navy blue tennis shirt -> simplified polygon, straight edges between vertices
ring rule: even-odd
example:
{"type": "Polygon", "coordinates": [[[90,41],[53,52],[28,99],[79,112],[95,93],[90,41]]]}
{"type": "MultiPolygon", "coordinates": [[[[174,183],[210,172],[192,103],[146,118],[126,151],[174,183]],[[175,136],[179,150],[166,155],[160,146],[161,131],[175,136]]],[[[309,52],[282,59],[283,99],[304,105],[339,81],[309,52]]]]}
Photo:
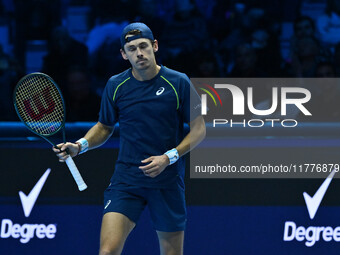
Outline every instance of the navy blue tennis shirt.
{"type": "Polygon", "coordinates": [[[200,99],[192,85],[188,77],[184,74],[162,66],[159,72],[153,79],[146,81],[138,81],[133,77],[131,68],[117,75],[111,77],[108,82],[103,93],[99,118],[99,122],[108,126],[114,126],[116,122],[119,122],[120,132],[120,148],[111,182],[118,181],[137,186],[155,188],[171,188],[178,184],[184,187],[184,182],[185,162],[183,156],[173,165],[168,165],[161,174],[154,178],[145,176],[139,166],[143,165],[141,161],[151,156],[161,155],[178,145],[184,137],[184,131],[183,124],[188,123],[200,115],[201,107],[200,99]],[[190,100],[190,93],[196,93],[194,99],[190,100]]]}

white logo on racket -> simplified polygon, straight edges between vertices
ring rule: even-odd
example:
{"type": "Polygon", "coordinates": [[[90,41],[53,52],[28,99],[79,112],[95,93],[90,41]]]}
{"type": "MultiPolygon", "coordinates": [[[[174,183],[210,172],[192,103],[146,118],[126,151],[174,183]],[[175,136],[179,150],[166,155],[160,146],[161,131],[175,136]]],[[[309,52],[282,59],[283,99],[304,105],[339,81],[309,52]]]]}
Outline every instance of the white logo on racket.
{"type": "Polygon", "coordinates": [[[105,209],[110,205],[111,201],[112,200],[108,200],[104,208],[105,209]]]}
{"type": "Polygon", "coordinates": [[[164,87],[160,87],[158,91],[156,93],[157,96],[161,95],[165,90],[165,88],[164,87]]]}

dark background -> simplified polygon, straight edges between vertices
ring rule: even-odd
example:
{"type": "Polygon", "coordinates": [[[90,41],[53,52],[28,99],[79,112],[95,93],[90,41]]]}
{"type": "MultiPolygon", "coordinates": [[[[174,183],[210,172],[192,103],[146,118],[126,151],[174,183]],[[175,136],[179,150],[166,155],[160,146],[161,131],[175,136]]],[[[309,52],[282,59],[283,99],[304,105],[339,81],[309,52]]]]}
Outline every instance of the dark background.
{"type": "MultiPolygon", "coordinates": [[[[313,78],[338,77],[340,73],[340,33],[337,18],[340,13],[339,0],[184,0],[114,0],[1,0],[0,8],[0,121],[17,121],[13,108],[11,99],[14,86],[24,74],[39,71],[45,72],[53,78],[61,88],[67,105],[67,121],[96,121],[98,117],[99,104],[103,89],[109,77],[129,68],[129,64],[121,58],[119,37],[124,26],[130,22],[139,21],[144,22],[152,28],[155,37],[159,42],[158,63],[185,73],[191,78],[226,77],[252,78],[259,77],[295,77],[313,78]]],[[[337,106],[339,94],[339,85],[333,86],[324,85],[314,94],[320,99],[311,106],[316,117],[315,121],[327,121],[336,122],[340,120],[340,110],[337,106]]],[[[260,103],[266,96],[267,88],[257,88],[258,98],[255,103],[260,103]]]]}
{"type": "MultiPolygon", "coordinates": [[[[50,75],[61,87],[67,106],[67,140],[74,141],[83,136],[87,129],[97,121],[101,95],[108,78],[130,67],[121,59],[119,37],[122,29],[128,22],[141,21],[150,26],[159,42],[158,63],[185,73],[191,78],[224,77],[257,78],[261,77],[328,78],[340,77],[340,24],[336,23],[340,15],[340,0],[170,0],[114,0],[1,0],[0,8],[0,219],[8,218],[18,223],[58,223],[58,233],[55,240],[45,240],[32,239],[28,245],[21,245],[17,239],[0,239],[0,254],[95,254],[98,249],[103,193],[113,172],[118,149],[117,133],[102,147],[74,159],[88,185],[88,190],[79,192],[66,166],[58,162],[50,147],[46,142],[35,137],[19,122],[14,110],[12,99],[13,89],[20,78],[27,73],[41,71],[50,75]],[[43,188],[30,217],[24,217],[18,191],[28,194],[47,168],[53,169],[43,188]]],[[[293,221],[300,226],[338,226],[339,205],[338,192],[340,183],[336,177],[332,182],[314,219],[310,220],[302,193],[307,192],[312,197],[325,179],[191,179],[187,170],[186,180],[186,193],[188,208],[188,225],[185,244],[185,254],[338,254],[339,243],[320,241],[311,248],[306,248],[303,241],[282,242],[284,221],[293,221]]],[[[339,85],[330,86],[325,85],[313,93],[313,122],[303,125],[304,119],[297,119],[302,125],[290,132],[284,132],[280,129],[262,129],[254,133],[248,129],[231,129],[228,147],[231,159],[245,152],[245,157],[254,158],[264,154],[271,155],[295,153],[295,157],[305,159],[313,155],[324,154],[326,158],[337,159],[338,151],[340,110],[339,103],[339,85]],[[269,140],[272,146],[260,147],[261,142],[269,140]],[[291,140],[304,145],[293,146],[291,140]]],[[[158,254],[157,240],[145,211],[136,229],[129,238],[123,254],[158,254]]],[[[261,103],[268,93],[267,88],[258,88],[260,96],[255,103],[261,103]]]]}

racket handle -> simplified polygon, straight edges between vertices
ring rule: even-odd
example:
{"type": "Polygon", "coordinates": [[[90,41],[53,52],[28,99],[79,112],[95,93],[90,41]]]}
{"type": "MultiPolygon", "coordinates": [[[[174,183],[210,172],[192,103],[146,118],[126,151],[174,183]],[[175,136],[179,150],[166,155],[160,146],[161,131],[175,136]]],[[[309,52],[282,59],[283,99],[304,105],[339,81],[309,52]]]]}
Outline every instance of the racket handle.
{"type": "Polygon", "coordinates": [[[79,191],[82,191],[86,189],[87,187],[87,186],[84,181],[72,158],[70,155],[69,157],[67,157],[66,161],[65,161],[74,179],[78,186],[79,191]]]}

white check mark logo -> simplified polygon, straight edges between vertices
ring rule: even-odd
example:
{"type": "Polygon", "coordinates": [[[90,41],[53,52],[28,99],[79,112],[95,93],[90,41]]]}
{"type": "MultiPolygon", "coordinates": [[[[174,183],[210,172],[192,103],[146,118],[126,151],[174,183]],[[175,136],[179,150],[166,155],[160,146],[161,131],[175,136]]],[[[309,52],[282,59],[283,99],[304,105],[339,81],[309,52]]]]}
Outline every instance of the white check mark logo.
{"type": "Polygon", "coordinates": [[[19,191],[19,194],[24,212],[25,216],[25,217],[29,217],[29,216],[38,197],[51,170],[52,169],[47,169],[43,175],[36,184],[28,195],[21,191],[19,191]]]}
{"type": "Polygon", "coordinates": [[[312,198],[309,194],[308,195],[305,191],[303,194],[306,204],[309,215],[311,219],[313,219],[318,209],[327,190],[332,180],[335,173],[335,169],[333,169],[333,170],[322,184],[312,198]]]}

